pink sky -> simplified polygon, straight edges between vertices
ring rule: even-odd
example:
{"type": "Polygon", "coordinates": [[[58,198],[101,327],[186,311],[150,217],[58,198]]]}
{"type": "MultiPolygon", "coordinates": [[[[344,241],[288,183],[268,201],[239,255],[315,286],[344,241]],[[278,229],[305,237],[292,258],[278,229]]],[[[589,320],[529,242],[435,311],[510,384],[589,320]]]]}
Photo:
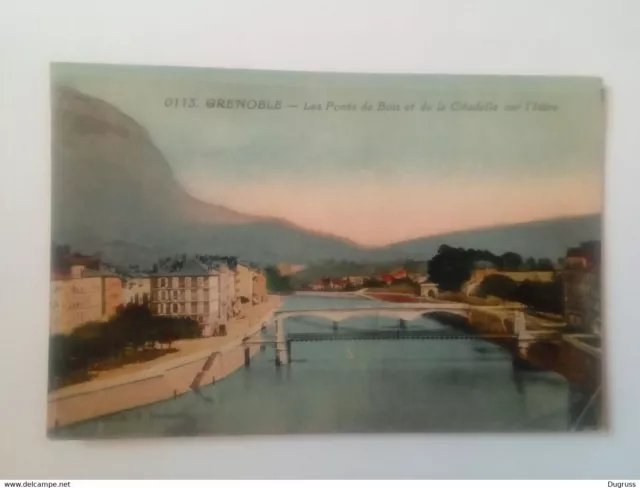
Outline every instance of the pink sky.
{"type": "Polygon", "coordinates": [[[185,183],[194,195],[204,200],[225,205],[236,210],[257,215],[283,218],[303,227],[348,238],[361,244],[374,246],[453,231],[574,215],[581,215],[600,212],[602,206],[601,179],[584,175],[580,178],[526,179],[514,184],[495,180],[485,181],[472,180],[462,185],[459,177],[447,184],[440,181],[433,189],[424,180],[416,181],[408,177],[403,181],[385,182],[371,178],[356,186],[350,183],[307,182],[302,184],[282,178],[277,181],[261,183],[219,184],[198,178],[185,183]]]}
{"type": "Polygon", "coordinates": [[[248,213],[282,218],[306,228],[349,238],[362,244],[378,245],[458,230],[600,212],[602,205],[602,167],[605,129],[601,79],[591,78],[457,76],[376,76],[171,68],[153,69],[91,65],[59,65],[54,71],[54,80],[114,104],[146,128],[181,183],[198,198],[248,213]],[[362,106],[363,102],[384,101],[404,106],[427,102],[442,106],[444,110],[366,111],[303,110],[307,103],[321,104],[340,100],[362,106]],[[297,108],[270,111],[206,109],[203,103],[209,97],[280,100],[297,108]],[[198,109],[168,111],[162,100],[187,93],[201,102],[198,109]],[[453,108],[461,103],[491,101],[500,111],[460,111],[453,108]],[[537,101],[557,107],[552,111],[530,111],[527,107],[537,101]]]}

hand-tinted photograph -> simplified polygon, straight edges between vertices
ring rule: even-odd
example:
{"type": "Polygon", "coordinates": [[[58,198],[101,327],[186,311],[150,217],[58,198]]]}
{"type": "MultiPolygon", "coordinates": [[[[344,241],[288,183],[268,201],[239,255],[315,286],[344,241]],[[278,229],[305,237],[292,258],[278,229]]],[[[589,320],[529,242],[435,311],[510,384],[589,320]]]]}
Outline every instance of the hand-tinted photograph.
{"type": "Polygon", "coordinates": [[[52,161],[50,307],[47,429],[51,439],[81,439],[242,435],[386,433],[557,433],[601,430],[607,428],[604,376],[601,260],[606,106],[604,85],[598,78],[320,73],[54,63],[51,67],[52,161]]]}

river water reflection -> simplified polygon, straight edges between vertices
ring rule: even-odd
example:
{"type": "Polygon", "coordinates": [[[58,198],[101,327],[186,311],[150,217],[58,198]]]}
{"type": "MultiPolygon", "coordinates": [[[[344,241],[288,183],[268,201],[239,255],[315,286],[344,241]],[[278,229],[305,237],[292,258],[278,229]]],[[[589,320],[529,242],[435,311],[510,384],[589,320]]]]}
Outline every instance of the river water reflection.
{"type": "MultiPolygon", "coordinates": [[[[497,432],[564,431],[570,429],[570,387],[562,377],[552,372],[513,371],[510,354],[498,346],[481,341],[448,340],[294,342],[292,346],[292,363],[278,368],[274,364],[274,349],[268,347],[253,358],[250,367],[242,368],[216,384],[203,387],[199,392],[70,426],[58,432],[61,437],[138,437],[172,435],[333,433],[418,432],[497,432]]],[[[283,309],[302,309],[380,306],[377,301],[293,296],[286,298],[283,309]]],[[[320,332],[331,330],[332,322],[312,317],[286,319],[287,332],[320,332]]],[[[341,329],[373,328],[384,329],[397,327],[397,320],[373,317],[347,319],[339,325],[341,329]]],[[[443,329],[449,327],[424,317],[406,324],[410,328],[443,329]]]]}

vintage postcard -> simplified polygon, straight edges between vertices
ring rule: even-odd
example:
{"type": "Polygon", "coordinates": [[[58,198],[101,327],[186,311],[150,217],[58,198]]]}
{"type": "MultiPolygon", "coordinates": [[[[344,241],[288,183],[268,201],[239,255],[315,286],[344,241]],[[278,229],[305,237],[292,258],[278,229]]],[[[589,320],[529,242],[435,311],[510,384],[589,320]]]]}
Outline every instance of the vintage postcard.
{"type": "Polygon", "coordinates": [[[601,312],[601,259],[605,130],[605,101],[603,83],[596,78],[305,73],[59,63],[51,66],[52,151],[51,296],[48,432],[53,439],[258,434],[522,432],[573,432],[606,428],[601,340],[606,331],[601,312]]]}

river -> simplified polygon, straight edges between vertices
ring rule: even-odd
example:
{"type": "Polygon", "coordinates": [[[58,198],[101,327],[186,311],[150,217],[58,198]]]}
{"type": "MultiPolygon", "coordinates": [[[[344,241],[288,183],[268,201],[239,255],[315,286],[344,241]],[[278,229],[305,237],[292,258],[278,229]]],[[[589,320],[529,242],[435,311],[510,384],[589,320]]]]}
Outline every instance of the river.
{"type": "MultiPolygon", "coordinates": [[[[272,346],[254,356],[249,367],[243,367],[223,380],[179,397],[69,426],[58,431],[56,437],[86,438],[103,437],[137,437],[186,435],[419,432],[487,432],[568,431],[573,423],[570,406],[572,393],[568,383],[560,375],[550,372],[514,371],[509,353],[499,346],[482,341],[452,340],[363,340],[357,341],[295,342],[292,346],[292,363],[276,368],[272,346]]],[[[370,300],[290,296],[286,298],[282,310],[349,307],[373,307],[381,305],[370,300]]],[[[331,321],[310,317],[286,319],[287,332],[331,331],[331,321]]],[[[397,320],[374,317],[348,319],[340,324],[340,330],[363,328],[387,329],[397,327],[397,320]]],[[[424,317],[408,323],[407,327],[436,330],[449,327],[424,317]]]]}

